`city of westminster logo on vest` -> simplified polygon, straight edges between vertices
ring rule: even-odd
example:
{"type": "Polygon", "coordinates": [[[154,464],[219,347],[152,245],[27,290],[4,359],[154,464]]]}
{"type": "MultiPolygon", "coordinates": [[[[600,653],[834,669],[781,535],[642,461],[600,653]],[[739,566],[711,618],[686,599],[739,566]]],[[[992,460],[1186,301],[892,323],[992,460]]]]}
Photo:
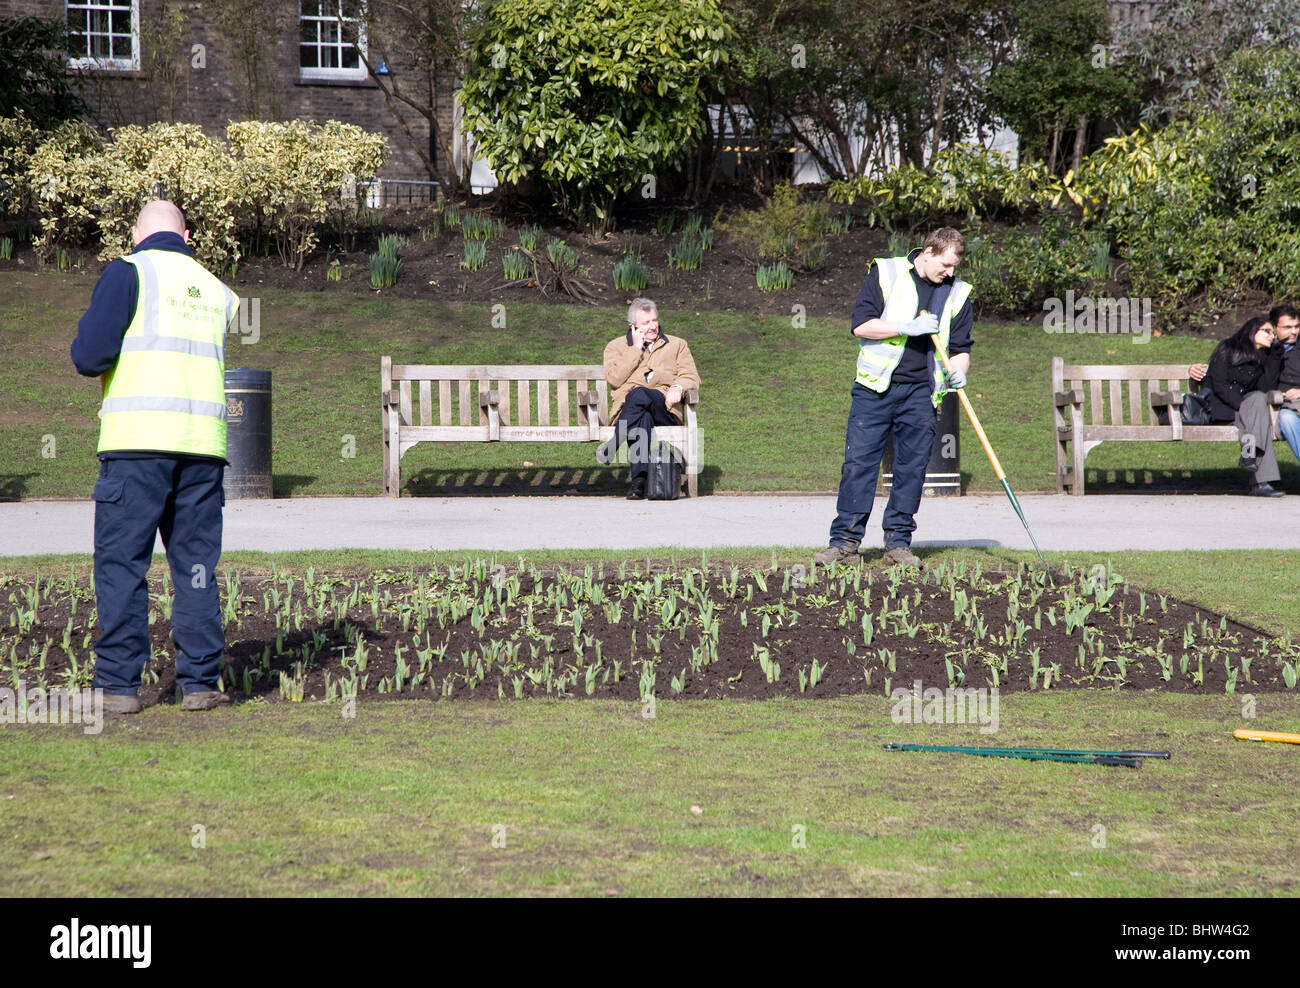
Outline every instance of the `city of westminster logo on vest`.
{"type": "Polygon", "coordinates": [[[200,298],[202,293],[200,289],[196,286],[192,285],[187,287],[187,295],[192,298],[200,298]]]}

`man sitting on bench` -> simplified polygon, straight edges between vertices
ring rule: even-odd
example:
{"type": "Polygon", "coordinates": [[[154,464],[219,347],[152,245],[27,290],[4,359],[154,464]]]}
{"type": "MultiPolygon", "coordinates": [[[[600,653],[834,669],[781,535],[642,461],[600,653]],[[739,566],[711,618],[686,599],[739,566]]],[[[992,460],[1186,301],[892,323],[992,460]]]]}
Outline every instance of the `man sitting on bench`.
{"type": "Polygon", "coordinates": [[[654,425],[679,425],[683,423],[682,401],[685,391],[699,388],[700,379],[688,345],[684,340],[670,337],[660,331],[656,304],[648,298],[635,298],[628,308],[628,333],[609,342],[604,351],[603,362],[607,385],[612,388],[610,416],[616,434],[596,450],[598,462],[611,463],[620,444],[627,442],[630,467],[630,484],[626,497],[630,500],[645,499],[650,451],[650,431],[654,425]]]}

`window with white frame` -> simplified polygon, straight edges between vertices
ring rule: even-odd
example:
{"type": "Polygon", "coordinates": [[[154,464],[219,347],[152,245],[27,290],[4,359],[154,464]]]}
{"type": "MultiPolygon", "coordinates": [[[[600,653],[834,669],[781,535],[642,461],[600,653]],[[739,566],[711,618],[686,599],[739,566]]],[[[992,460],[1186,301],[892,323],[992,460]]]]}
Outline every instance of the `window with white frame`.
{"type": "Polygon", "coordinates": [[[364,3],[359,0],[300,0],[299,31],[300,74],[303,79],[365,79],[369,74],[359,54],[365,52],[364,3]]]}
{"type": "Polygon", "coordinates": [[[91,0],[91,2],[66,2],[67,26],[68,66],[74,68],[94,68],[124,70],[138,70],[140,66],[139,53],[139,0],[91,0]]]}

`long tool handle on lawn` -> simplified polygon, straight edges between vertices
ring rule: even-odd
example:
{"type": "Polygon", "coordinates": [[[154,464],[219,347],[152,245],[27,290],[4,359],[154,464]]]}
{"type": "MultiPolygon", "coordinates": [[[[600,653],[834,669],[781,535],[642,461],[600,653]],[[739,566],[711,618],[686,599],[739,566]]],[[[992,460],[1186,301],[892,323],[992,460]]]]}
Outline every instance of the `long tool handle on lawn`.
{"type": "MultiPolygon", "coordinates": [[[[1009,483],[997,457],[967,396],[964,387],[956,391],[964,409],[1004,490],[1027,533],[1040,562],[1047,563],[1026,520],[1020,504],[1009,483]]],[[[945,371],[951,371],[952,367],[949,358],[941,344],[938,333],[931,336],[936,353],[940,359],[945,371]]]]}
{"type": "Polygon", "coordinates": [[[1073,763],[1086,763],[1120,767],[1139,768],[1141,763],[1137,757],[1121,757],[1112,755],[1062,754],[1039,750],[1027,749],[967,747],[961,746],[935,746],[908,744],[888,743],[883,746],[885,750],[900,751],[918,751],[941,752],[973,755],[987,757],[1001,757],[1073,763]]]}
{"type": "Polygon", "coordinates": [[[1269,741],[1296,744],[1300,744],[1300,733],[1265,731],[1240,728],[1234,730],[1233,734],[1236,739],[1255,741],[1269,741]]]}

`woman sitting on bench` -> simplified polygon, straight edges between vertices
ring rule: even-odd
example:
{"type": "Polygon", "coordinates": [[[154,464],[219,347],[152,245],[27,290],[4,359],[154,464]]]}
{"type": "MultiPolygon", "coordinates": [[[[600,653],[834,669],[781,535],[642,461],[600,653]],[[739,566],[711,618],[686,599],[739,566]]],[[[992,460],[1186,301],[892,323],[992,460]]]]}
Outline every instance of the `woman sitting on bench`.
{"type": "Polygon", "coordinates": [[[1239,465],[1251,474],[1249,494],[1253,496],[1280,497],[1284,494],[1270,485],[1280,477],[1271,437],[1271,424],[1267,391],[1277,388],[1282,358],[1281,346],[1276,343],[1273,327],[1265,318],[1257,316],[1247,320],[1235,334],[1219,343],[1211,357],[1206,378],[1212,392],[1208,402],[1211,421],[1216,424],[1232,422],[1237,426],[1242,450],[1239,465]]]}

